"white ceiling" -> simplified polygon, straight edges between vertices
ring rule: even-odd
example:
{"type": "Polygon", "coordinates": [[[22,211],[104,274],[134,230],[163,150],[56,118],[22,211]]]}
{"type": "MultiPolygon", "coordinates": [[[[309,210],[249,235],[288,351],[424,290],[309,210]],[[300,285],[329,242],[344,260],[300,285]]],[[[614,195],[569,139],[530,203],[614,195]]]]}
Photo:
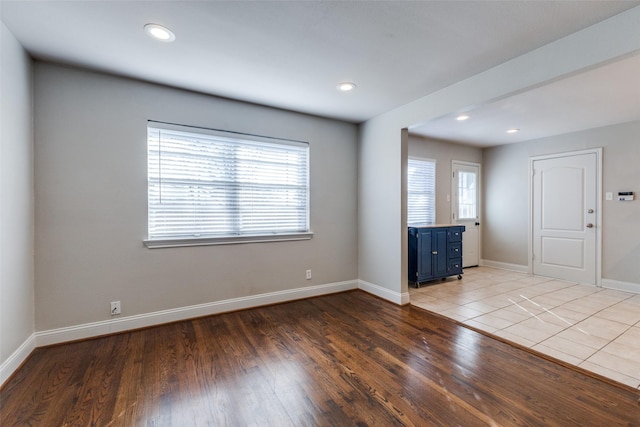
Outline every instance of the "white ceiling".
{"type": "MultiPolygon", "coordinates": [[[[639,5],[640,1],[258,1],[25,1],[1,0],[0,18],[33,57],[211,94],[359,123],[402,105],[639,5]],[[148,38],[142,29],[147,22],[168,26],[176,35],[175,43],[161,43],[148,38]],[[339,93],[335,86],[342,81],[354,81],[358,87],[352,93],[339,93]]],[[[513,142],[627,121],[640,119],[640,55],[490,104],[467,108],[472,118],[459,124],[448,115],[411,130],[416,133],[484,146],[513,142]],[[507,138],[503,130],[514,125],[523,131],[507,138]]]]}
{"type": "Polygon", "coordinates": [[[485,147],[536,139],[636,120],[640,120],[640,54],[609,64],[494,102],[477,106],[471,106],[430,121],[423,125],[410,129],[413,133],[437,139],[447,140],[485,147]],[[470,118],[462,122],[455,119],[464,112],[470,118]],[[519,133],[511,134],[505,133],[509,129],[520,129],[519,133]]]}

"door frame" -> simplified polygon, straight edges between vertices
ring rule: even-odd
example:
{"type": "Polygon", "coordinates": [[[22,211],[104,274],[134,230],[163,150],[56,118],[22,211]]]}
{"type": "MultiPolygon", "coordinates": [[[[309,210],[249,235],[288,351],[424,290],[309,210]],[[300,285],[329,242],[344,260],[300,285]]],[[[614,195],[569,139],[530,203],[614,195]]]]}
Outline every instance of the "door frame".
{"type": "Polygon", "coordinates": [[[596,219],[595,223],[596,229],[596,248],[595,285],[602,288],[602,212],[603,206],[602,193],[602,185],[603,147],[597,148],[535,156],[529,158],[529,187],[528,250],[528,274],[533,276],[533,248],[534,244],[533,237],[534,233],[533,226],[533,220],[534,194],[533,187],[534,183],[533,174],[535,161],[577,156],[587,154],[595,154],[596,158],[596,219]]]}
{"type": "MultiPolygon", "coordinates": [[[[478,186],[476,194],[477,198],[476,202],[477,214],[476,222],[479,223],[477,237],[477,242],[478,266],[482,265],[482,185],[482,164],[474,162],[458,160],[453,159],[451,162],[450,181],[451,179],[450,214],[451,223],[457,225],[458,219],[453,217],[457,207],[457,201],[455,196],[457,192],[457,177],[453,177],[453,172],[455,169],[455,165],[468,166],[477,168],[478,172],[477,180],[478,186]]],[[[464,257],[464,249],[463,251],[463,259],[464,257]]]]}

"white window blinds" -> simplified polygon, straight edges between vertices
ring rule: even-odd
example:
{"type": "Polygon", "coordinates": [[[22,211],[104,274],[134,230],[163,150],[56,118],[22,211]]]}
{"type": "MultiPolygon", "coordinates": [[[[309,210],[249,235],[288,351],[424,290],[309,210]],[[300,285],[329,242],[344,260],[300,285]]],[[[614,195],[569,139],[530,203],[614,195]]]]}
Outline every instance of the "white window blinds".
{"type": "Polygon", "coordinates": [[[423,224],[427,225],[435,223],[435,161],[431,160],[412,158],[408,158],[407,196],[407,221],[409,225],[416,224],[423,224]]]}
{"type": "Polygon", "coordinates": [[[309,184],[308,180],[309,144],[205,129],[164,125],[149,121],[148,133],[148,240],[189,239],[246,236],[259,236],[309,232],[309,184]]]}

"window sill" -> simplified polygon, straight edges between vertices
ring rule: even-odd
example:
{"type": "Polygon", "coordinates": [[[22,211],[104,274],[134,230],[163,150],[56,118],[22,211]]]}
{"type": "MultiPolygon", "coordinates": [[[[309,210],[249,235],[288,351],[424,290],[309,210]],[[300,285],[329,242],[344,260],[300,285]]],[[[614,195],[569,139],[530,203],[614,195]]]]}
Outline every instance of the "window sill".
{"type": "Polygon", "coordinates": [[[167,239],[163,240],[159,239],[155,240],[144,240],[143,242],[146,247],[150,249],[171,248],[179,247],[202,246],[253,243],[257,243],[309,240],[313,237],[313,232],[306,232],[302,233],[283,234],[273,235],[264,235],[252,236],[230,237],[201,238],[167,239]]]}

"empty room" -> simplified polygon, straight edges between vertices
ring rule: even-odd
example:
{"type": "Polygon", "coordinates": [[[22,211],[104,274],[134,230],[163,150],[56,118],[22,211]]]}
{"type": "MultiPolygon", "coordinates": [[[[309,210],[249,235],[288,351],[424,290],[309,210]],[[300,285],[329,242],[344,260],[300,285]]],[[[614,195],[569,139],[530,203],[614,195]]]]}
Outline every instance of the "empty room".
{"type": "Polygon", "coordinates": [[[475,425],[640,425],[640,50],[640,1],[1,1],[0,6],[0,426],[475,425]]]}

